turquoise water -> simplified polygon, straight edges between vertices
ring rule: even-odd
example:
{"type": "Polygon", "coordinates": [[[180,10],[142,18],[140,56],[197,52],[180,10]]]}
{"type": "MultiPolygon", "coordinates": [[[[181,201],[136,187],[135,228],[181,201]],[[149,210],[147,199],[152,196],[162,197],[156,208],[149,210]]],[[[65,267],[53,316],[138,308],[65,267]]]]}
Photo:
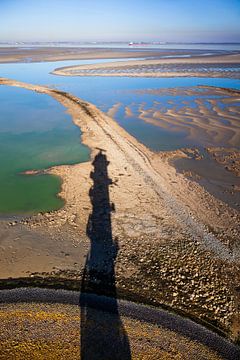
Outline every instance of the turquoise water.
{"type": "Polygon", "coordinates": [[[71,117],[64,112],[64,108],[52,98],[44,94],[39,94],[24,89],[5,86],[0,86],[0,104],[1,108],[0,125],[0,166],[1,170],[0,177],[0,213],[16,214],[19,213],[35,213],[41,211],[47,211],[60,208],[64,202],[56,195],[60,191],[61,181],[58,177],[44,174],[34,176],[20,174],[27,170],[41,170],[55,165],[66,164],[72,164],[78,162],[87,161],[89,154],[88,148],[80,144],[80,130],[71,122],[71,117]]]}
{"type": "MultiPolygon", "coordinates": [[[[0,131],[0,143],[1,148],[0,163],[1,169],[5,168],[0,180],[0,188],[5,189],[2,193],[0,199],[0,213],[35,212],[59,208],[63,202],[56,196],[60,187],[60,179],[48,175],[30,176],[19,175],[22,171],[32,169],[43,169],[53,165],[86,161],[89,155],[88,150],[80,144],[80,133],[79,128],[75,127],[61,105],[48,96],[36,94],[26,90],[5,87],[0,87],[1,112],[0,131]]],[[[211,78],[157,78],[99,77],[63,77],[50,74],[55,68],[79,64],[104,62],[102,60],[86,61],[66,61],[20,64],[0,64],[0,76],[35,84],[48,85],[71,93],[94,104],[106,112],[115,104],[120,101],[121,105],[114,118],[130,133],[147,146],[155,150],[170,150],[185,146],[193,145],[191,141],[186,139],[186,133],[163,129],[139,120],[136,109],[144,102],[145,108],[151,108],[155,101],[161,100],[161,105],[171,109],[174,104],[168,104],[168,100],[173,100],[175,106],[181,106],[184,97],[137,94],[134,90],[185,87],[190,87],[200,85],[207,85],[240,89],[240,81],[235,79],[211,78]],[[124,115],[124,107],[131,105],[136,116],[130,119],[124,115]]]]}

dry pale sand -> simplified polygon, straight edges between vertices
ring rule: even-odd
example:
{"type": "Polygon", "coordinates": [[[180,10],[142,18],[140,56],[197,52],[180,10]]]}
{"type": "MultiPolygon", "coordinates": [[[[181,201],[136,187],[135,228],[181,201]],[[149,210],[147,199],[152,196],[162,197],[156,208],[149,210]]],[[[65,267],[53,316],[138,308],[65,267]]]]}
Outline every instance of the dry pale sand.
{"type": "MultiPolygon", "coordinates": [[[[96,156],[100,153],[104,154],[108,160],[107,173],[109,180],[109,197],[112,204],[111,229],[113,238],[117,239],[119,250],[115,265],[117,288],[128,290],[128,295],[135,294],[135,299],[148,300],[157,305],[163,303],[176,309],[180,309],[196,317],[212,322],[236,339],[239,331],[238,313],[239,295],[236,290],[239,274],[239,213],[213,197],[197,184],[176,173],[175,168],[169,164],[169,158],[176,156],[187,156],[179,151],[168,154],[156,154],[152,152],[125,131],[112,119],[94,106],[70,94],[49,88],[6,79],[0,79],[2,85],[18,86],[41,93],[48,94],[65,106],[73,121],[82,131],[82,142],[91,148],[91,161],[71,166],[60,166],[46,170],[50,173],[61,176],[63,181],[61,195],[67,202],[62,210],[33,217],[25,221],[13,223],[15,229],[25,227],[34,235],[36,230],[57,231],[63,234],[66,223],[72,230],[73,242],[77,252],[86,237],[86,228],[92,209],[89,193],[93,184],[91,174],[96,156]]],[[[25,272],[34,272],[25,259],[19,260],[25,272]]],[[[6,251],[2,251],[1,258],[6,259],[10,254],[6,251]]],[[[8,275],[14,266],[8,265],[8,275]]]]}
{"type": "Polygon", "coordinates": [[[230,67],[240,63],[240,54],[229,54],[227,55],[203,56],[188,58],[179,58],[134,60],[117,62],[73,66],[58,68],[51,73],[58,75],[69,76],[113,76],[146,77],[168,77],[181,76],[185,77],[194,76],[229,77],[237,77],[240,71],[225,71],[224,67],[230,67]],[[223,69],[214,70],[212,69],[205,69],[205,67],[212,65],[215,67],[220,67],[222,63],[223,69]]]}

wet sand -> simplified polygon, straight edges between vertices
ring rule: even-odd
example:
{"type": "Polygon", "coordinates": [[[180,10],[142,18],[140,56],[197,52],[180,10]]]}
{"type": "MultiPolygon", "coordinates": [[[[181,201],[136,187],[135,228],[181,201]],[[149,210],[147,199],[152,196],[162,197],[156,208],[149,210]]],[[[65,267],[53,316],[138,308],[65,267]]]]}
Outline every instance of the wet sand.
{"type": "Polygon", "coordinates": [[[199,95],[199,99],[195,99],[195,107],[188,106],[180,100],[177,107],[172,107],[165,109],[160,102],[153,107],[145,109],[143,103],[139,108],[139,118],[144,121],[159,127],[177,132],[185,132],[187,138],[196,144],[207,145],[207,144],[218,145],[224,144],[226,146],[238,147],[240,143],[240,126],[239,121],[240,111],[239,107],[240,97],[240,92],[222,88],[206,87],[198,86],[200,87],[190,88],[188,90],[180,89],[163,90],[165,89],[140,91],[140,93],[152,93],[162,95],[168,94],[181,96],[182,95],[199,95]],[[219,96],[215,99],[210,97],[219,96]]]}
{"type": "Polygon", "coordinates": [[[230,54],[226,55],[218,55],[187,58],[163,59],[154,59],[136,60],[116,62],[84,65],[64,67],[55,69],[52,73],[56,75],[69,76],[114,76],[145,77],[189,77],[193,76],[198,77],[214,77],[239,78],[240,70],[239,71],[240,58],[240,54],[230,54]]]}
{"type": "MultiPolygon", "coordinates": [[[[1,221],[2,245],[0,258],[5,270],[5,278],[31,274],[31,281],[47,281],[50,274],[57,280],[61,276],[67,284],[67,279],[80,280],[82,272],[81,263],[88,248],[87,223],[92,210],[89,194],[92,184],[91,173],[93,169],[94,160],[99,153],[104,153],[108,162],[109,194],[113,210],[111,217],[112,235],[117,238],[119,250],[116,262],[116,285],[121,296],[157,305],[164,304],[216,325],[234,340],[238,337],[238,314],[239,294],[235,291],[239,278],[239,213],[212,196],[197,184],[177,173],[175,168],[168,161],[176,156],[187,156],[180,151],[164,154],[156,154],[152,152],[121,128],[116,122],[92,105],[70,94],[45,87],[5,79],[1,79],[0,83],[4,85],[19,86],[36,92],[48,94],[65,106],[77,126],[81,127],[83,143],[91,148],[91,162],[69,166],[60,166],[45,170],[61,177],[63,181],[61,195],[66,201],[65,207],[61,210],[14,222],[1,221]],[[14,256],[22,244],[15,240],[14,249],[9,249],[4,239],[14,229],[15,235],[27,230],[32,233],[32,241],[38,233],[47,234],[53,245],[55,240],[62,242],[66,232],[72,240],[71,252],[62,255],[69,259],[57,269],[41,271],[41,251],[38,260],[36,253],[35,258],[39,271],[35,280],[36,265],[14,256]],[[21,273],[16,271],[15,260],[21,269],[21,273]],[[73,259],[78,254],[79,262],[73,259]]],[[[1,284],[16,284],[17,279],[1,279],[1,284]]],[[[53,261],[54,254],[49,254],[53,261]]]]}
{"type": "Polygon", "coordinates": [[[182,137],[185,141],[200,149],[193,157],[189,156],[185,159],[179,159],[174,161],[174,165],[186,176],[188,176],[202,185],[212,194],[238,210],[240,209],[239,176],[240,165],[239,162],[240,153],[239,149],[240,139],[240,126],[239,122],[240,110],[239,104],[240,98],[240,93],[238,90],[205,86],[198,86],[188,88],[150,89],[129,91],[140,95],[147,94],[159,95],[158,101],[154,101],[151,107],[146,103],[140,103],[136,108],[136,104],[130,104],[125,111],[125,117],[131,121],[131,118],[138,119],[167,131],[172,134],[176,134],[183,133],[182,137]],[[162,96],[175,96],[180,97],[174,102],[169,100],[167,105],[161,99],[162,96]],[[212,154],[212,158],[207,155],[207,153],[212,154]],[[206,148],[207,152],[203,149],[206,148]]]}
{"type": "MultiPolygon", "coordinates": [[[[128,52],[125,50],[113,51],[110,49],[100,49],[78,48],[44,47],[29,48],[27,49],[10,47],[12,48],[0,48],[0,63],[32,62],[51,61],[78,60],[91,59],[126,58],[133,56],[134,57],[138,57],[147,56],[149,52],[128,52]]],[[[156,55],[156,52],[151,52],[148,56],[152,56],[156,55]]]]}
{"type": "MultiPolygon", "coordinates": [[[[101,47],[101,48],[57,47],[29,47],[0,47],[0,63],[17,62],[30,62],[53,61],[73,60],[96,59],[133,58],[147,57],[172,56],[184,56],[189,54],[196,57],[199,53],[206,53],[206,51],[182,50],[171,50],[143,49],[125,48],[113,49],[101,47]]],[[[216,51],[210,51],[213,55],[216,51]]]]}
{"type": "MultiPolygon", "coordinates": [[[[206,151],[198,152],[192,156],[182,159],[175,159],[173,163],[177,170],[184,174],[186,176],[197,182],[202,186],[210,193],[238,211],[240,211],[240,199],[239,178],[232,170],[240,167],[235,164],[234,169],[231,168],[233,160],[227,161],[226,156],[226,152],[230,159],[235,159],[236,163],[239,162],[240,156],[240,152],[235,149],[229,149],[223,148],[217,153],[221,154],[221,160],[224,160],[224,165],[214,157],[209,156],[206,151]],[[229,165],[225,164],[229,163],[229,165]]],[[[216,154],[215,148],[208,148],[208,152],[211,153],[216,154]]]]}

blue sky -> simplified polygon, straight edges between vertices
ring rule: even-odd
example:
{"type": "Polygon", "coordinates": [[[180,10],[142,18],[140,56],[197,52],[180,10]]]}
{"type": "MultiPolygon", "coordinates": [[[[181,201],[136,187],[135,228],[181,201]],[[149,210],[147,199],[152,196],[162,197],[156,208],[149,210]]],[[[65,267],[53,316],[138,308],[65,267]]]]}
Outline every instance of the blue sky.
{"type": "Polygon", "coordinates": [[[240,42],[240,0],[106,0],[0,0],[0,41],[102,41],[170,41],[203,42],[240,42]]]}

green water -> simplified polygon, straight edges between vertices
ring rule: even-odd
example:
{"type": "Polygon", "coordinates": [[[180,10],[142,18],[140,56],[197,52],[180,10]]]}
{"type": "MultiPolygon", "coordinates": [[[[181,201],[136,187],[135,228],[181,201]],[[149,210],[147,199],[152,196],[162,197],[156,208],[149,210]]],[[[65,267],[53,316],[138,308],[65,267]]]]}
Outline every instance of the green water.
{"type": "Polygon", "coordinates": [[[65,113],[65,109],[53,99],[47,95],[43,94],[39,94],[23,89],[4,86],[0,86],[0,165],[0,214],[30,214],[57,209],[63,205],[63,200],[58,197],[61,185],[61,179],[55,176],[46,174],[34,175],[23,175],[22,172],[28,170],[41,170],[55,165],[66,164],[71,164],[79,162],[87,161],[89,157],[89,149],[80,143],[80,130],[72,122],[70,116],[65,113]]]}

